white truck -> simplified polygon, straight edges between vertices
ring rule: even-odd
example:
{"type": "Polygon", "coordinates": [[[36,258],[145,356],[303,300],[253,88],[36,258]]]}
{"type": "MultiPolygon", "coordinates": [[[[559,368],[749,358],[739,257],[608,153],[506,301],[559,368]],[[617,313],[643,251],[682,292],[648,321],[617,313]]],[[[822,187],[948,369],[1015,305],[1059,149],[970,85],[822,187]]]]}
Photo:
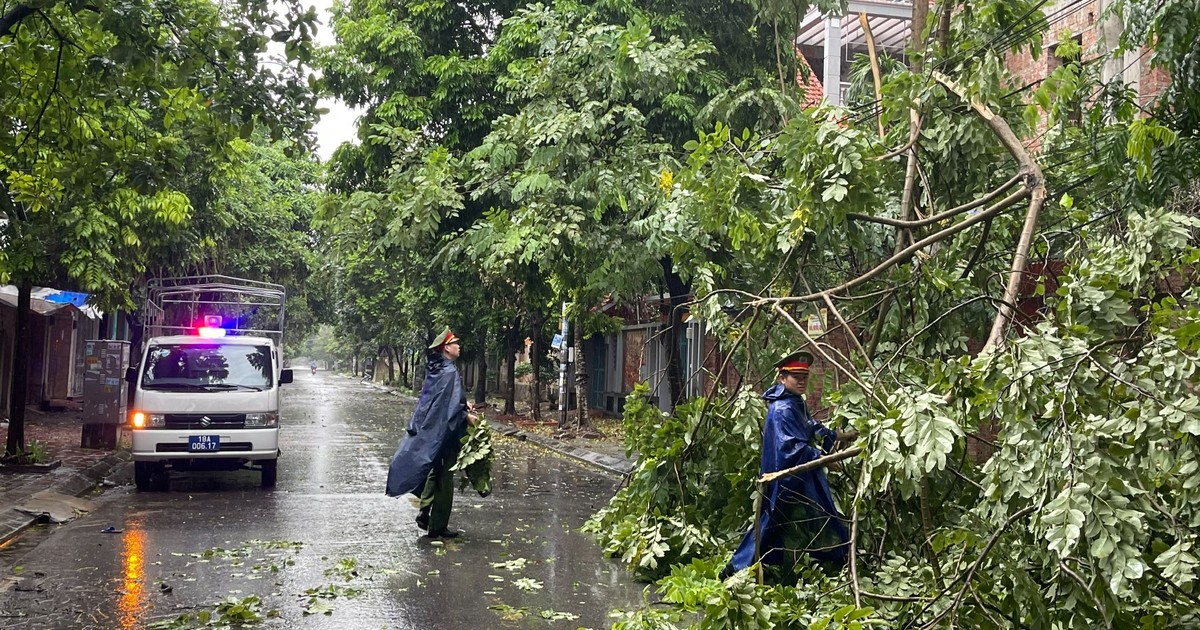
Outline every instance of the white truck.
{"type": "Polygon", "coordinates": [[[136,485],[139,490],[168,489],[167,470],[235,470],[243,468],[260,469],[263,488],[276,484],[280,425],[280,385],[292,382],[292,370],[283,368],[282,345],[285,293],[281,285],[215,275],[157,279],[150,282],[143,314],[145,329],[139,363],[127,373],[133,392],[129,414],[136,485]]]}

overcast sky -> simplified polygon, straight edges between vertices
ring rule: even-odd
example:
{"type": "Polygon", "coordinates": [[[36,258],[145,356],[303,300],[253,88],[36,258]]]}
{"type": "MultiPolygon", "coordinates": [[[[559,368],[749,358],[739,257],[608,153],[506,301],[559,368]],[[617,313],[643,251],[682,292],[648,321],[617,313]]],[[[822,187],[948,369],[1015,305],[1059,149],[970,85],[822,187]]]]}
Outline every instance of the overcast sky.
{"type": "MultiPolygon", "coordinates": [[[[338,146],[344,142],[355,140],[355,123],[360,112],[351,109],[336,99],[326,98],[321,101],[320,106],[329,110],[314,126],[318,143],[318,154],[323,161],[327,160],[338,146]]],[[[316,9],[320,23],[316,39],[321,45],[333,45],[334,36],[329,24],[331,19],[330,10],[334,0],[311,0],[316,9]]]]}

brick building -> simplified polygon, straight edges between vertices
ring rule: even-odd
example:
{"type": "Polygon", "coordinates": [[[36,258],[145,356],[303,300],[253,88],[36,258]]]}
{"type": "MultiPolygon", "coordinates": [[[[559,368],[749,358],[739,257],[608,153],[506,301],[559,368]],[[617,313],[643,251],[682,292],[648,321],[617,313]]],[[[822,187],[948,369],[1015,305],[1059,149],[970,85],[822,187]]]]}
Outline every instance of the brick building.
{"type": "Polygon", "coordinates": [[[1164,90],[1171,80],[1164,70],[1150,68],[1150,49],[1128,52],[1117,58],[1099,59],[1117,49],[1123,26],[1118,16],[1106,15],[1113,0],[1053,0],[1042,7],[1049,27],[1043,42],[1044,48],[1036,59],[1028,52],[1008,55],[1008,65],[1020,86],[1036,84],[1064,63],[1075,61],[1086,63],[1101,63],[1101,80],[1106,82],[1118,76],[1138,93],[1143,106],[1150,105],[1164,90]],[[1059,42],[1066,36],[1073,38],[1084,50],[1080,59],[1063,59],[1056,54],[1059,42]]]}
{"type": "MultiPolygon", "coordinates": [[[[911,3],[907,0],[849,0],[845,15],[824,14],[814,9],[802,19],[795,41],[802,58],[799,63],[812,69],[810,80],[803,80],[809,103],[818,93],[834,104],[841,104],[848,84],[846,78],[855,55],[867,54],[867,32],[873,37],[877,52],[904,61],[906,48],[911,36],[911,3]],[[864,17],[869,28],[863,28],[864,17]]],[[[1117,48],[1123,27],[1119,17],[1107,14],[1114,0],[1050,0],[1042,8],[1048,28],[1043,42],[1044,50],[1035,58],[1029,53],[1008,56],[1008,63],[1018,87],[1037,83],[1066,61],[1055,54],[1061,36],[1067,31],[1083,48],[1082,62],[1094,61],[1117,48]]],[[[1150,105],[1171,81],[1169,75],[1160,69],[1151,69],[1149,49],[1125,53],[1122,57],[1103,60],[1101,77],[1105,82],[1118,75],[1140,95],[1142,106],[1150,105]]],[[[931,19],[936,19],[938,9],[936,1],[930,11],[931,19]]]]}

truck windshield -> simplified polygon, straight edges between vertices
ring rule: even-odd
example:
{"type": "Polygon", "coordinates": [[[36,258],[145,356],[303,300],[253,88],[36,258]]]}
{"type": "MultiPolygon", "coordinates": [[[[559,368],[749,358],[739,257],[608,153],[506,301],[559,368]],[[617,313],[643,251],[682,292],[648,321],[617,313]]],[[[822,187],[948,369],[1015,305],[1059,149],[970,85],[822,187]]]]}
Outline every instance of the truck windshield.
{"type": "Polygon", "coordinates": [[[270,388],[273,382],[270,347],[213,343],[209,344],[159,345],[149,347],[142,380],[142,388],[150,390],[228,391],[233,390],[260,391],[270,388]]]}

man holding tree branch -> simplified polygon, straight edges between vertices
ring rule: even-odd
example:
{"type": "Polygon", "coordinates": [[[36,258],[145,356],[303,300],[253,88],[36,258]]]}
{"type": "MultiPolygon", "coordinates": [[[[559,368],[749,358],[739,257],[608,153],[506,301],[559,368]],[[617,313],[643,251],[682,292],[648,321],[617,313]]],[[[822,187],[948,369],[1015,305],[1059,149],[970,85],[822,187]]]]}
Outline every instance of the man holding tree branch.
{"type": "MultiPolygon", "coordinates": [[[[849,546],[849,538],[844,519],[837,510],[823,468],[818,468],[783,476],[766,484],[756,527],[747,533],[720,577],[725,578],[760,561],[764,564],[780,565],[789,573],[805,553],[821,563],[839,567],[845,564],[849,546]]],[[[782,471],[813,461],[831,452],[836,444],[852,441],[858,436],[856,432],[841,433],[825,427],[811,417],[804,401],[812,355],[795,351],[776,363],[777,383],[762,395],[769,405],[762,442],[760,475],[782,471]]]]}
{"type": "Polygon", "coordinates": [[[386,488],[387,495],[395,497],[410,493],[420,495],[420,508],[416,520],[418,527],[428,531],[428,538],[455,538],[462,532],[448,528],[454,492],[454,476],[453,471],[467,423],[474,424],[478,419],[470,411],[458,372],[454,364],[460,354],[461,341],[447,328],[429,347],[425,382],[416,408],[407,428],[407,436],[401,443],[390,464],[386,488]]]}

